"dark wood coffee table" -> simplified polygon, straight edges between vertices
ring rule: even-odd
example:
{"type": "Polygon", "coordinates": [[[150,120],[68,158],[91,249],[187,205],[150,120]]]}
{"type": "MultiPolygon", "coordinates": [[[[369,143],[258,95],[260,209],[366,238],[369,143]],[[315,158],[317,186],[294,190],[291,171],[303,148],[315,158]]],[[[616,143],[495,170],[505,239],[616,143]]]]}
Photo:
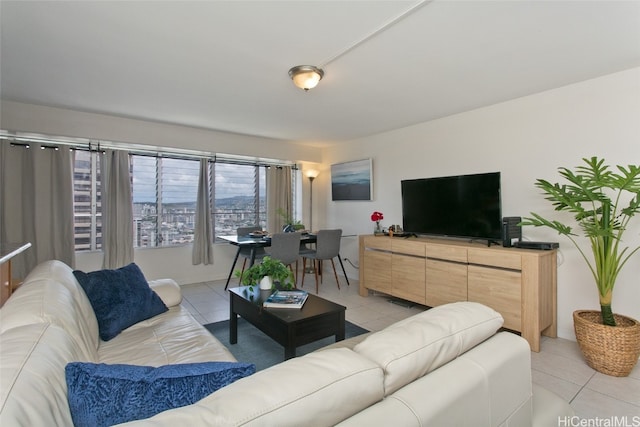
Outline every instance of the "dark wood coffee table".
{"type": "Polygon", "coordinates": [[[336,342],[345,339],[345,307],[312,294],[309,294],[304,306],[300,309],[263,308],[262,303],[273,291],[262,291],[256,286],[251,290],[247,287],[230,288],[230,335],[229,340],[231,344],[237,344],[237,316],[241,316],[272,339],[284,347],[284,360],[295,357],[296,347],[335,335],[336,342]]]}

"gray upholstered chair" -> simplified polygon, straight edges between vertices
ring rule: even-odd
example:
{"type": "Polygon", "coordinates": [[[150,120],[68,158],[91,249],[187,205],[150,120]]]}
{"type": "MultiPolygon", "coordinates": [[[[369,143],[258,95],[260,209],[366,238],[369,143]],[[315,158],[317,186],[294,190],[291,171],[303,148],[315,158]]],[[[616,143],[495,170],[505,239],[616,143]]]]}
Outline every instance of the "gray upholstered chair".
{"type": "Polygon", "coordinates": [[[271,236],[271,246],[267,250],[267,255],[274,259],[278,260],[289,267],[293,271],[292,265],[295,261],[296,268],[294,274],[294,281],[297,281],[298,262],[300,246],[301,233],[297,232],[284,232],[280,233],[276,233],[271,236]]]}
{"type": "MultiPolygon", "coordinates": [[[[237,237],[248,237],[251,232],[258,231],[262,231],[262,227],[255,225],[256,226],[242,227],[237,228],[237,237]]],[[[238,255],[243,257],[243,262],[241,271],[241,275],[244,271],[246,266],[247,259],[251,259],[251,248],[247,247],[241,247],[238,255]]],[[[255,256],[254,260],[261,260],[266,254],[264,248],[260,247],[255,249],[255,256]]]]}
{"type": "MultiPolygon", "coordinates": [[[[340,288],[338,277],[333,259],[339,256],[342,229],[333,229],[331,230],[319,230],[317,234],[316,249],[300,255],[303,257],[303,272],[301,286],[302,288],[304,286],[304,282],[306,267],[306,262],[307,258],[313,260],[314,266],[314,271],[316,282],[316,293],[318,293],[319,282],[318,277],[318,272],[321,271],[323,260],[330,260],[333,268],[334,274],[338,288],[340,288]]],[[[321,274],[320,280],[322,280],[322,276],[321,274]]]]}
{"type": "MultiPolygon", "coordinates": [[[[308,252],[314,250],[308,246],[307,245],[305,242],[301,242],[300,245],[300,249],[299,251],[300,255],[301,255],[308,252]]],[[[307,228],[303,225],[301,225],[303,230],[307,228]]]]}
{"type": "Polygon", "coordinates": [[[301,258],[302,256],[303,258],[304,254],[311,253],[315,250],[311,247],[309,247],[308,243],[300,241],[300,245],[299,254],[301,258]]]}

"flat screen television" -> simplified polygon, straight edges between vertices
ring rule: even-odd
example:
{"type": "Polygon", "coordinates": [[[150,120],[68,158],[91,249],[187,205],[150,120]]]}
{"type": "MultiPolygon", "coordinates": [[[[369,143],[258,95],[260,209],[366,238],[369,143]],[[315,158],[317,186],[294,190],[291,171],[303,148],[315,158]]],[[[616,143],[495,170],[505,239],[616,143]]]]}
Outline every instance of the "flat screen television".
{"type": "Polygon", "coordinates": [[[425,235],[501,241],[502,233],[501,198],[500,172],[476,174],[405,180],[401,180],[403,227],[405,232],[425,235]]]}

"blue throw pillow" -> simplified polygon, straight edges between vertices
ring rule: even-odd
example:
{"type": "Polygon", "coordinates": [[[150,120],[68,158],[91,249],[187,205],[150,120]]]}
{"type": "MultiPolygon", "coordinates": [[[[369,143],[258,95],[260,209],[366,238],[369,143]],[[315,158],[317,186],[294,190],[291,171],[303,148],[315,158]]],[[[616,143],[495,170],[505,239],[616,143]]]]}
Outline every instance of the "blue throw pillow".
{"type": "Polygon", "coordinates": [[[98,321],[100,339],[107,341],[115,337],[123,330],[141,321],[162,313],[169,310],[161,299],[149,286],[142,272],[134,262],[124,267],[114,270],[106,269],[88,273],[76,270],[73,273],[87,295],[98,321]]]}
{"type": "Polygon", "coordinates": [[[255,373],[255,365],[246,363],[212,362],[170,365],[156,367],[125,365],[112,365],[77,362],[67,364],[65,371],[68,393],[68,400],[73,422],[76,427],[87,426],[95,427],[106,426],[147,418],[166,410],[192,404],[198,401],[222,387],[251,374],[255,373]]]}

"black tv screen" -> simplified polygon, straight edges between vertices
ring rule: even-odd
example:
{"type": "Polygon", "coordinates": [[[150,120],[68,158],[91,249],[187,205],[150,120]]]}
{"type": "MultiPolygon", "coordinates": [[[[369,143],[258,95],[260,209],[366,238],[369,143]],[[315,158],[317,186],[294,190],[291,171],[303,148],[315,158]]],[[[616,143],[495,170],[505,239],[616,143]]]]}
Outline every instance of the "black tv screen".
{"type": "Polygon", "coordinates": [[[401,181],[403,226],[405,232],[429,235],[494,240],[501,241],[501,221],[500,172],[405,180],[401,181]]]}

